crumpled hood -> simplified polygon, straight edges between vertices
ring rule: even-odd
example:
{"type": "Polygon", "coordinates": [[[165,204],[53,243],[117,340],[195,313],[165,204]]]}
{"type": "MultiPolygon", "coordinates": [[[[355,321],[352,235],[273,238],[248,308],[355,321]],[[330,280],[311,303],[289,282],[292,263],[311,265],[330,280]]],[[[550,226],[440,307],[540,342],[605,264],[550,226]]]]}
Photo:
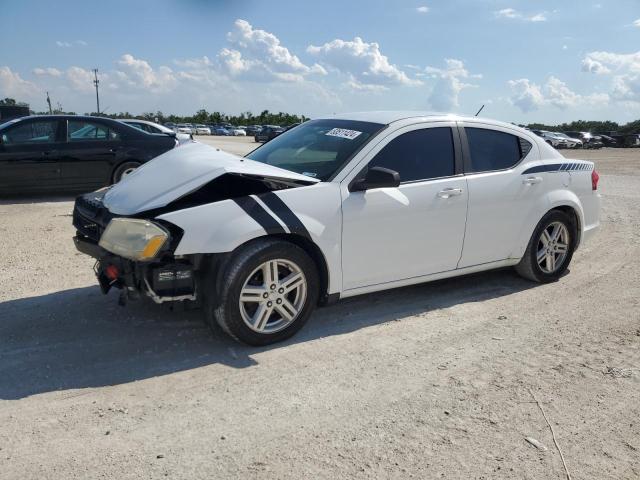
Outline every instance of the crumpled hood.
{"type": "Polygon", "coordinates": [[[173,149],[146,163],[108,190],[104,197],[103,204],[112,213],[120,215],[131,215],[148,210],[163,207],[169,203],[195,190],[219,176],[230,173],[249,175],[257,177],[302,182],[307,185],[315,183],[319,180],[290,171],[230,154],[200,143],[194,142],[173,149]]]}

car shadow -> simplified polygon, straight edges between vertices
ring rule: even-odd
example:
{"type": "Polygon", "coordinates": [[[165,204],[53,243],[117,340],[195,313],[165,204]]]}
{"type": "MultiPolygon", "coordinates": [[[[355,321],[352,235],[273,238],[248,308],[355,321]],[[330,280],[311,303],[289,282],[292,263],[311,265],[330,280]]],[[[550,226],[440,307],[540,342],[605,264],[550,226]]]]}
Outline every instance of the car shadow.
{"type": "Polygon", "coordinates": [[[197,310],[186,310],[182,305],[172,308],[145,301],[131,302],[124,308],[117,305],[117,294],[102,295],[97,286],[67,290],[36,297],[0,302],[0,399],[11,400],[46,392],[121,384],[218,363],[237,368],[246,368],[257,364],[253,357],[257,353],[329,336],[338,335],[414,315],[465,303],[482,301],[515,293],[536,286],[517,276],[512,270],[507,269],[445,280],[351,298],[316,311],[305,328],[290,340],[266,347],[256,348],[241,345],[223,335],[211,333],[202,321],[202,313],[197,310]]]}

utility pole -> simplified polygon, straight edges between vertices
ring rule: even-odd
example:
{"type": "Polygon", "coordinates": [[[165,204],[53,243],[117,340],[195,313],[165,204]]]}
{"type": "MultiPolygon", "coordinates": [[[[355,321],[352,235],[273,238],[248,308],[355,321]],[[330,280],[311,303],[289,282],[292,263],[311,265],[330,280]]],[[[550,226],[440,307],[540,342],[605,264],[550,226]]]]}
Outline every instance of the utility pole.
{"type": "Polygon", "coordinates": [[[50,116],[53,112],[52,113],[51,101],[49,96],[49,92],[47,90],[46,94],[47,96],[46,100],[48,104],[49,112],[50,116]]]}
{"type": "Polygon", "coordinates": [[[100,114],[99,93],[98,69],[93,69],[94,74],[94,78],[93,82],[96,90],[96,94],[97,112],[98,116],[100,114]]]}

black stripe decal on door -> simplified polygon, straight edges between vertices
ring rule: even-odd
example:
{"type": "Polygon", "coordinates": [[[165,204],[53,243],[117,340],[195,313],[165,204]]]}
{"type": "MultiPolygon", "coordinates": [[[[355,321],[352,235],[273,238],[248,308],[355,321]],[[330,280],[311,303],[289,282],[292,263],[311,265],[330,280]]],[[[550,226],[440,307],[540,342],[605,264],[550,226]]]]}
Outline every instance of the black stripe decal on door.
{"type": "Polygon", "coordinates": [[[288,206],[273,192],[268,192],[257,196],[282,220],[282,221],[292,233],[298,234],[310,239],[312,239],[308,231],[302,222],[288,206]]]}
{"type": "Polygon", "coordinates": [[[240,208],[241,208],[265,230],[269,234],[285,234],[286,232],[280,223],[257,202],[252,198],[248,196],[232,199],[240,208]]]}

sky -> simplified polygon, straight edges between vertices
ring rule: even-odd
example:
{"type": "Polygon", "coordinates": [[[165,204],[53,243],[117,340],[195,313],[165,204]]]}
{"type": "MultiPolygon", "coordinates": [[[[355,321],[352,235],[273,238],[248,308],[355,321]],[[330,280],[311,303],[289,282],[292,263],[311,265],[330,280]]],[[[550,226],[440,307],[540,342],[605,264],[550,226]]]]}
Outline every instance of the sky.
{"type": "Polygon", "coordinates": [[[33,110],[44,111],[47,90],[54,106],[80,113],[96,111],[92,68],[99,69],[101,108],[109,113],[159,111],[184,115],[202,109],[235,114],[246,111],[258,113],[265,109],[317,117],[329,114],[371,110],[425,110],[473,115],[484,104],[483,116],[516,123],[557,123],[581,119],[626,122],[640,118],[640,0],[429,0],[271,1],[255,0],[215,1],[195,0],[21,1],[0,0],[0,96],[28,102],[33,110]]]}

